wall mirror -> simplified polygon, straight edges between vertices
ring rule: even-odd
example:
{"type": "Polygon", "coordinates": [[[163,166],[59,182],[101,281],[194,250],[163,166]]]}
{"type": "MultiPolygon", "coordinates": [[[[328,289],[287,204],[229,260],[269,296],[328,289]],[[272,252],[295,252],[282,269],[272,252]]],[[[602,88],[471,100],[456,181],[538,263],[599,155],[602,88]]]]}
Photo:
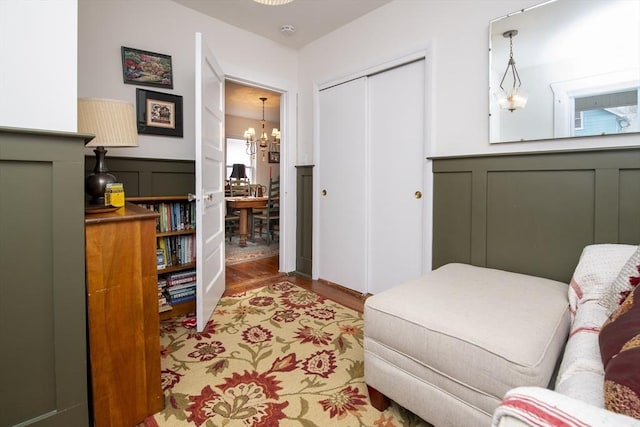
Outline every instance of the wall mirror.
{"type": "Polygon", "coordinates": [[[491,21],[489,27],[489,83],[490,87],[489,130],[491,143],[544,140],[560,138],[640,132],[640,123],[638,119],[638,101],[640,93],[640,0],[579,1],[575,0],[553,0],[491,21]],[[511,53],[515,66],[508,66],[511,53]]]}

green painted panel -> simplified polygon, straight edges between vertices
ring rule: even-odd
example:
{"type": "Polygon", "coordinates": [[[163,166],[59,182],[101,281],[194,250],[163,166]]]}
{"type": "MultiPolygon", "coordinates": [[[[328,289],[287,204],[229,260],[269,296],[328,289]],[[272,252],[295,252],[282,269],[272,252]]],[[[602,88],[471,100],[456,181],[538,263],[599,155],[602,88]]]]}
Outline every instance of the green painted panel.
{"type": "Polygon", "coordinates": [[[312,212],[313,208],[313,166],[296,166],[297,174],[297,219],[296,242],[296,271],[306,276],[311,276],[312,272],[312,224],[313,216],[312,212]]]}
{"type": "Polygon", "coordinates": [[[448,173],[436,174],[434,178],[434,233],[433,243],[434,249],[433,268],[452,262],[471,263],[471,256],[472,180],[472,174],[468,172],[448,173]]]}
{"type": "Polygon", "coordinates": [[[53,293],[54,287],[53,266],[51,254],[53,249],[52,210],[52,193],[42,190],[51,188],[51,164],[43,162],[0,161],[0,254],[0,270],[3,274],[0,286],[0,342],[12,344],[3,346],[3,365],[7,367],[3,375],[3,383],[11,385],[11,392],[3,396],[3,403],[13,410],[0,413],[0,425],[13,425],[39,414],[50,412],[56,408],[55,368],[54,358],[39,355],[54,355],[53,293]]]}
{"type": "Polygon", "coordinates": [[[594,242],[594,210],[595,196],[593,171],[516,171],[512,172],[490,172],[487,176],[487,236],[486,241],[487,267],[532,274],[538,271],[538,263],[544,264],[548,277],[558,280],[567,281],[577,260],[576,256],[584,246],[594,242]]]}
{"type": "Polygon", "coordinates": [[[151,183],[152,183],[151,192],[151,196],[172,195],[185,195],[195,192],[195,175],[192,173],[170,172],[153,172],[151,183]]]}
{"type": "Polygon", "coordinates": [[[7,368],[3,376],[3,383],[10,392],[0,397],[0,425],[12,425],[19,423],[47,426],[84,426],[89,425],[87,385],[84,235],[83,147],[87,137],[79,134],[0,127],[0,259],[0,268],[4,275],[0,283],[0,340],[4,345],[0,363],[7,368]]]}
{"type": "Polygon", "coordinates": [[[640,241],[640,168],[633,170],[624,170],[620,171],[620,190],[619,194],[620,202],[620,222],[619,239],[621,243],[638,244],[640,241]]]}
{"type": "Polygon", "coordinates": [[[523,153],[433,158],[434,184],[434,219],[433,266],[437,267],[448,262],[468,262],[476,265],[507,269],[568,282],[584,245],[596,243],[640,243],[640,148],[591,149],[572,151],[523,153]],[[462,200],[457,200],[455,194],[461,194],[462,200]],[[458,177],[471,176],[469,180],[458,177]]]}
{"type": "MultiPolygon", "coordinates": [[[[186,160],[176,160],[116,157],[108,157],[106,161],[107,167],[119,182],[124,183],[126,197],[151,196],[184,195],[195,192],[195,162],[186,160]]],[[[91,172],[95,164],[95,156],[85,156],[85,176],[91,172]]]]}

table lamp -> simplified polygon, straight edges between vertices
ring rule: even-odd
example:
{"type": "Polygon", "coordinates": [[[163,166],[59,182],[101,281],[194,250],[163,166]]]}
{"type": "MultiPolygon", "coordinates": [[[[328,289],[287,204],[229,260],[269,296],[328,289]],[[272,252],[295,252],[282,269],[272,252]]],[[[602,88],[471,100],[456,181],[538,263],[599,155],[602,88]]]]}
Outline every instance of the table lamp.
{"type": "Polygon", "coordinates": [[[88,143],[86,147],[96,147],[94,151],[96,158],[95,166],[92,173],[86,177],[85,190],[90,199],[89,204],[104,204],[104,195],[107,184],[116,182],[115,176],[109,173],[105,163],[106,147],[129,147],[138,146],[138,136],[133,105],[123,101],[89,98],[80,98],[78,102],[78,133],[94,134],[95,138],[88,143]]]}
{"type": "Polygon", "coordinates": [[[247,178],[245,166],[244,164],[233,164],[232,167],[232,171],[230,177],[231,178],[241,179],[242,178],[247,178]]]}

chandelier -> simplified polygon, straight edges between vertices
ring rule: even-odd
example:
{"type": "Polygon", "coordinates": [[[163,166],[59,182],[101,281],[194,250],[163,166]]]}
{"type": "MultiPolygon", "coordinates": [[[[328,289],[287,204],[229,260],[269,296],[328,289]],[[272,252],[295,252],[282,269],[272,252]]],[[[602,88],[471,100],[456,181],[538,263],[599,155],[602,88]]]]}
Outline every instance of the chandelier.
{"type": "Polygon", "coordinates": [[[265,129],[264,107],[265,101],[268,99],[265,97],[258,98],[262,101],[262,110],[261,131],[259,139],[256,139],[256,134],[255,129],[251,127],[247,129],[244,133],[244,137],[246,141],[246,153],[251,155],[252,159],[255,158],[255,155],[259,149],[261,153],[263,162],[266,161],[265,154],[269,145],[269,139],[265,129]]]}
{"type": "Polygon", "coordinates": [[[503,33],[503,37],[510,39],[510,53],[507,67],[500,83],[500,93],[498,101],[498,104],[501,109],[505,109],[512,112],[518,109],[522,109],[526,106],[527,100],[527,94],[521,87],[521,81],[516,68],[516,64],[513,55],[513,38],[518,34],[518,30],[510,30],[503,33]],[[507,91],[504,89],[503,84],[510,71],[513,82],[512,87],[507,91]]]}

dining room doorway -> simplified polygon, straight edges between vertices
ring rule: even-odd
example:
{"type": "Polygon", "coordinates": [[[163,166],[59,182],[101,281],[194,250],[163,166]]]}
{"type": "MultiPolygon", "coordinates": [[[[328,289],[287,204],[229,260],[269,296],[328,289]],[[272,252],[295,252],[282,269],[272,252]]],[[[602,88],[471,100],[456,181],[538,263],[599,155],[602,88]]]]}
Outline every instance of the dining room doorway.
{"type": "MultiPolygon", "coordinates": [[[[226,168],[225,179],[229,180],[235,163],[244,165],[245,175],[253,190],[267,196],[270,181],[280,179],[280,153],[281,149],[280,132],[281,93],[260,87],[228,79],[225,82],[225,162],[226,168]]],[[[262,236],[255,235],[254,230],[250,230],[250,236],[245,246],[239,247],[240,236],[230,227],[226,232],[226,262],[235,264],[244,260],[249,261],[279,254],[279,229],[273,241],[268,241],[262,236]]],[[[257,207],[253,213],[257,215],[263,212],[257,207]]]]}

